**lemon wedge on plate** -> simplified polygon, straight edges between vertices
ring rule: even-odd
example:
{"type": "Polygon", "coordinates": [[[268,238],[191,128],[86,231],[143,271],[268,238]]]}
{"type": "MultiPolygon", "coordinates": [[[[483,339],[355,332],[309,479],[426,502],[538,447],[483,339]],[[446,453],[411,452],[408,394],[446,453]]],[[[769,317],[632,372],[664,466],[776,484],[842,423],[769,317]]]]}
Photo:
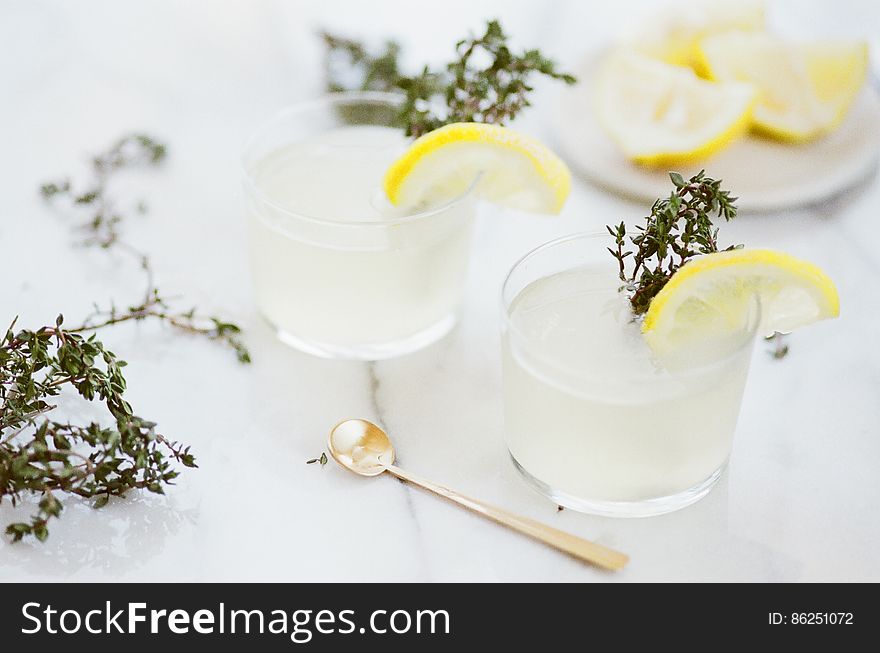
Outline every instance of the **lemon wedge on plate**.
{"type": "Polygon", "coordinates": [[[384,178],[384,190],[392,205],[408,207],[427,206],[460,197],[478,180],[477,193],[484,199],[523,211],[554,214],[559,213],[570,191],[571,175],[565,163],[549,149],[538,141],[501,126],[481,123],[453,123],[427,133],[415,140],[405,153],[390,166],[384,178]]]}
{"type": "Polygon", "coordinates": [[[676,165],[704,159],[725,147],[748,129],[757,93],[752,85],[737,82],[713,83],[700,79],[691,69],[666,64],[629,50],[611,53],[601,65],[596,77],[594,91],[595,107],[600,124],[631,160],[648,165],[676,165]]]}
{"type": "Polygon", "coordinates": [[[686,2],[673,3],[644,20],[626,40],[632,47],[649,56],[674,65],[691,66],[701,74],[698,46],[701,40],[709,36],[731,30],[762,30],[765,23],[764,1],[760,0],[704,0],[700,1],[690,0],[686,2]]]}
{"type": "Polygon", "coordinates": [[[761,320],[758,333],[769,335],[777,331],[788,332],[811,323],[839,316],[839,298],[834,283],[819,267],[787,254],[767,249],[739,249],[700,256],[682,266],[653,299],[645,316],[643,331],[650,345],[657,350],[666,351],[717,338],[742,329],[754,296],[759,297],[761,320]]]}
{"type": "Polygon", "coordinates": [[[754,112],[754,125],[758,130],[778,139],[795,142],[808,141],[834,129],[841,123],[865,80],[868,64],[867,44],[860,42],[789,43],[764,33],[730,32],[705,39],[700,46],[700,58],[709,78],[723,82],[744,81],[754,84],[759,89],[759,101],[754,112]]]}

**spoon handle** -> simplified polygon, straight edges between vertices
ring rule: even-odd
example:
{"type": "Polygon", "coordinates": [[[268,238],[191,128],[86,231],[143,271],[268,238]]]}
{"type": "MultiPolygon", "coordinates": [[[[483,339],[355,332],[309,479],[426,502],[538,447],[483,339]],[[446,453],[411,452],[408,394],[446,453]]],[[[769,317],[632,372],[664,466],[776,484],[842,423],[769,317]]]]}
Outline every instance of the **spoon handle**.
{"type": "Polygon", "coordinates": [[[502,509],[468,497],[445,487],[415,476],[395,466],[391,465],[386,468],[388,472],[401,479],[421,487],[469,509],[498,523],[531,537],[583,561],[611,570],[623,569],[629,559],[627,555],[587,540],[548,526],[532,519],[514,514],[502,509]]]}

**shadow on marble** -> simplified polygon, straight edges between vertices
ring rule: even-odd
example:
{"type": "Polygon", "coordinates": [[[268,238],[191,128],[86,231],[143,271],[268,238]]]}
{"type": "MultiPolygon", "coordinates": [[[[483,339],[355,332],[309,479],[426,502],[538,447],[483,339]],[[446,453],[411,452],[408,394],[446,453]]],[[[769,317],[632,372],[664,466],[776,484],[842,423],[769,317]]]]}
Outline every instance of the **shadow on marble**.
{"type": "MultiPolygon", "coordinates": [[[[61,518],[50,523],[50,536],[43,544],[33,539],[13,543],[5,539],[0,547],[0,578],[15,569],[56,579],[69,578],[81,572],[99,570],[110,575],[126,573],[138,568],[163,553],[167,539],[180,532],[182,526],[196,524],[198,509],[178,509],[171,498],[137,495],[133,493],[128,498],[111,500],[110,504],[100,510],[100,515],[83,500],[67,499],[61,518]]],[[[0,524],[4,526],[12,521],[26,518],[32,506],[27,501],[14,509],[6,505],[0,512],[0,524]]]]}
{"type": "Polygon", "coordinates": [[[861,200],[866,193],[875,186],[875,181],[880,170],[880,162],[876,162],[862,179],[823,201],[804,207],[822,219],[838,217],[847,209],[861,200]]]}
{"type": "MultiPolygon", "coordinates": [[[[561,578],[573,582],[618,580],[622,581],[639,580],[651,582],[705,580],[720,582],[756,580],[793,581],[803,576],[805,566],[790,555],[738,534],[730,522],[730,479],[728,473],[723,474],[718,484],[704,499],[682,510],[654,517],[629,519],[594,516],[570,510],[558,511],[555,505],[523,482],[511,464],[507,464],[496,482],[498,495],[530,516],[553,526],[626,552],[632,557],[626,570],[611,576],[562,557],[553,562],[536,547],[530,552],[531,543],[505,543],[507,547],[515,546],[532,561],[532,569],[499,570],[499,578],[511,579],[512,572],[518,580],[537,580],[551,573],[551,567],[565,566],[561,578]]],[[[483,553],[487,559],[493,554],[488,550],[483,553]]],[[[458,580],[454,575],[443,580],[458,580]]]]}

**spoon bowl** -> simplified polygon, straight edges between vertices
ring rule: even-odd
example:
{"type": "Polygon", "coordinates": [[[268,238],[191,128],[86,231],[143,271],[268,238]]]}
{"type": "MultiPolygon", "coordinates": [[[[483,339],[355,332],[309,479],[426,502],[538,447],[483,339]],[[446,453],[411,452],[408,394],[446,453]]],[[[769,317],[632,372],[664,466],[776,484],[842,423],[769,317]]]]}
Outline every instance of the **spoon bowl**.
{"type": "Polygon", "coordinates": [[[394,449],[389,437],[380,427],[368,421],[360,419],[348,419],[340,422],[329,432],[328,445],[332,457],[343,466],[355,473],[364,476],[376,476],[382,474],[394,463],[395,457],[394,449]]]}

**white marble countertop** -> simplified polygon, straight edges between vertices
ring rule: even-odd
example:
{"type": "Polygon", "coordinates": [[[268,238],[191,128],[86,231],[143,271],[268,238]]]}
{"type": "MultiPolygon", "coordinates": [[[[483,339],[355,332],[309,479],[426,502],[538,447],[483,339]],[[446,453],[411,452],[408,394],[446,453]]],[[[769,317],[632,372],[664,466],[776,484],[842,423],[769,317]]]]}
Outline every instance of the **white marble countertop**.
{"type": "MultiPolygon", "coordinates": [[[[0,542],[0,581],[77,580],[399,580],[403,581],[880,580],[880,472],[880,351],[874,342],[880,328],[880,231],[876,227],[880,188],[877,176],[828,204],[782,214],[743,216],[725,229],[725,239],[784,249],[818,262],[837,281],[842,301],[842,318],[794,334],[791,355],[777,363],[759,346],[748,384],[729,471],[707,499],[676,514],[641,520],[618,520],[561,512],[517,478],[502,444],[497,298],[501,279],[518,255],[552,237],[642,215],[645,210],[579,182],[562,217],[542,219],[487,209],[480,218],[463,320],[449,338],[417,354],[376,364],[319,360],[292,350],[276,341],[254,311],[249,285],[237,161],[240,145],[253,126],[280,107],[318,93],[320,79],[314,29],[320,24],[377,34],[404,34],[416,57],[434,57],[482,17],[500,14],[525,45],[559,44],[561,58],[602,37],[631,7],[599,7],[582,29],[534,3],[468,2],[459,2],[428,30],[398,2],[371,3],[372,15],[357,14],[355,2],[290,3],[50,2],[0,3],[1,173],[4,203],[0,213],[0,320],[20,314],[20,325],[43,325],[62,310],[72,321],[87,314],[93,300],[125,302],[140,293],[142,279],[123,255],[77,249],[65,217],[44,207],[35,190],[45,179],[82,168],[85,154],[135,128],[155,133],[171,145],[167,167],[125,181],[150,201],[150,213],[125,225],[126,235],[151,252],[161,288],[243,323],[255,363],[241,367],[226,350],[145,324],[119,327],[101,338],[128,361],[129,401],[168,435],[191,444],[201,468],[185,472],[165,498],[133,494],[98,512],[72,499],[45,544],[0,542]],[[631,566],[614,576],[594,570],[390,478],[360,479],[337,467],[303,464],[321,452],[328,427],[347,415],[382,421],[394,438],[401,465],[412,472],[630,553],[631,566]]],[[[855,2],[865,29],[880,24],[877,9],[855,2]]],[[[6,502],[0,509],[3,526],[16,515],[6,502]]],[[[534,124],[543,116],[539,98],[534,124]]]]}

